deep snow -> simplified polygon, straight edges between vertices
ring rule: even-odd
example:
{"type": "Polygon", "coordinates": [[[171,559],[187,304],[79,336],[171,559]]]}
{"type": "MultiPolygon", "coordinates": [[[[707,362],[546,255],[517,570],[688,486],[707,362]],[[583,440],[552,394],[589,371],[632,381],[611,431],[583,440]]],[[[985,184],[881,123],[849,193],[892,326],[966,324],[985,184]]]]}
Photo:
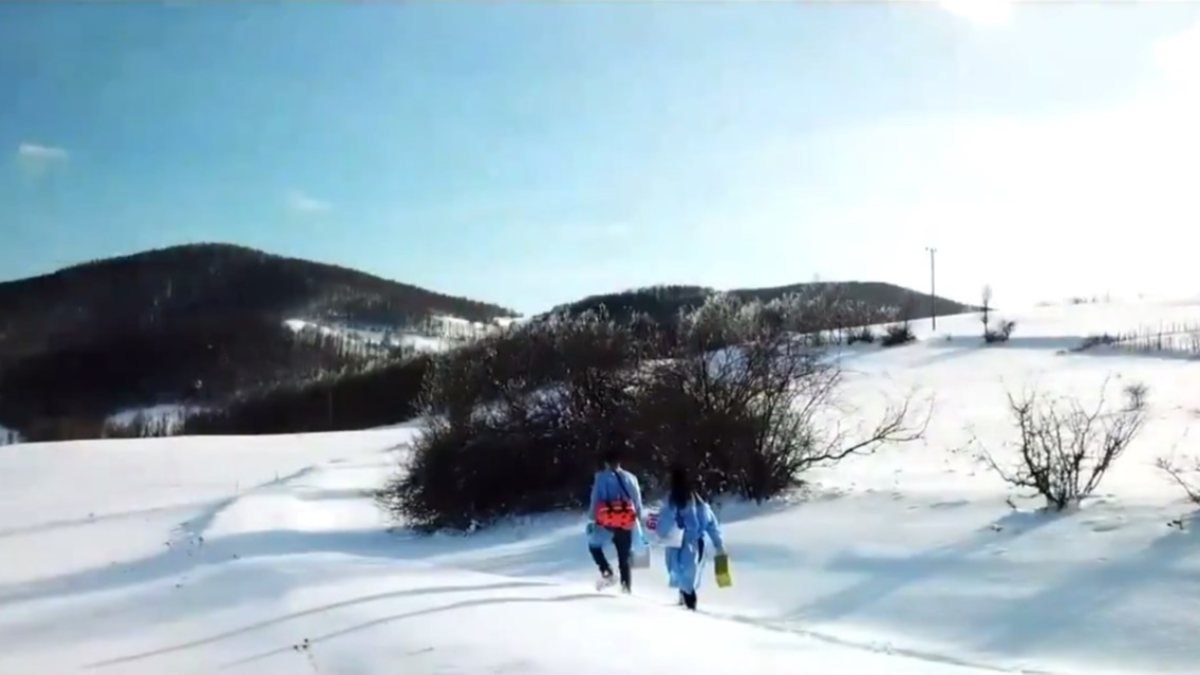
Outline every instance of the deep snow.
{"type": "Polygon", "coordinates": [[[413,429],[255,438],[224,437],[20,445],[0,450],[0,673],[114,672],[391,673],[731,672],[957,674],[1003,671],[1064,673],[1193,672],[1199,658],[1200,539],[1166,523],[1193,510],[1151,464],[1159,454],[1196,454],[1186,432],[1200,414],[1199,362],[1107,350],[1063,354],[1088,334],[1200,319],[1200,305],[1143,304],[1043,308],[1020,313],[1012,344],[979,347],[975,316],[942,319],[939,334],[893,350],[854,348],[840,353],[848,374],[843,395],[850,416],[868,422],[886,401],[913,389],[936,398],[928,439],[812,472],[809,489],[762,507],[730,503],[721,510],[734,567],[734,588],[702,587],[700,615],[676,609],[656,555],[653,569],[639,573],[633,599],[596,594],[584,545],[582,513],[536,517],[470,536],[416,536],[389,526],[368,495],[393,470],[413,429]],[[1091,398],[1108,375],[1118,384],[1140,378],[1150,385],[1152,422],[1093,498],[1077,511],[1052,517],[1034,511],[1037,502],[1016,497],[1017,511],[1005,503],[1012,491],[961,449],[975,436],[1000,454],[1009,431],[1004,393],[1029,384],[1091,398]]]}

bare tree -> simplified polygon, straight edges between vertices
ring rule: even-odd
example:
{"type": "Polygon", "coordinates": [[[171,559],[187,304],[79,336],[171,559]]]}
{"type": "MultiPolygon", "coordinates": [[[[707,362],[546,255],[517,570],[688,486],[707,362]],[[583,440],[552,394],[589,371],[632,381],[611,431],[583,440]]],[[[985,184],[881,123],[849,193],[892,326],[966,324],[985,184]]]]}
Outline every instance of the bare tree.
{"type": "Polygon", "coordinates": [[[991,323],[993,291],[991,285],[984,285],[982,293],[981,321],[983,325],[983,336],[986,343],[1007,342],[1016,326],[1015,321],[1009,320],[1001,321],[998,328],[993,329],[991,323]]]}
{"type": "Polygon", "coordinates": [[[1020,457],[1014,466],[1004,467],[985,447],[980,458],[1012,486],[1035,489],[1056,510],[1062,510],[1091,494],[1115,461],[1121,456],[1145,424],[1147,387],[1139,382],[1124,388],[1124,405],[1112,411],[1105,411],[1106,378],[1096,408],[1087,411],[1076,399],[1049,400],[1036,392],[1026,393],[1020,400],[1008,395],[1009,407],[1018,432],[1017,449],[1020,457]]]}

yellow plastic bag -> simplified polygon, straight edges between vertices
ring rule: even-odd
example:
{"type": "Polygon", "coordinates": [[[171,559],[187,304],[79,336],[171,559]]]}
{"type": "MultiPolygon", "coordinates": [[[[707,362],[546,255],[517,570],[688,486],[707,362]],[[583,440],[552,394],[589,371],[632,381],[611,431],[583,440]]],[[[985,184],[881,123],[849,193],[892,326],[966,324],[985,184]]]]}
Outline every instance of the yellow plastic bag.
{"type": "Polygon", "coordinates": [[[717,585],[722,588],[726,588],[732,586],[732,580],[729,563],[729,557],[725,554],[721,553],[716,555],[714,559],[714,569],[717,585]]]}

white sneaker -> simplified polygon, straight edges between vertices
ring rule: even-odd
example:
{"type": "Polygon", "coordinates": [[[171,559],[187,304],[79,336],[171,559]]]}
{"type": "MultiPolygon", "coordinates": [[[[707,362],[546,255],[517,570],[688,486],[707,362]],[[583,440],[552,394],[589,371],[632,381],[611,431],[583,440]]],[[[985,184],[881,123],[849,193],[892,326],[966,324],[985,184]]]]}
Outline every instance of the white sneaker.
{"type": "Polygon", "coordinates": [[[600,591],[613,586],[616,582],[614,576],[610,573],[607,575],[602,575],[596,584],[596,590],[600,591]]]}

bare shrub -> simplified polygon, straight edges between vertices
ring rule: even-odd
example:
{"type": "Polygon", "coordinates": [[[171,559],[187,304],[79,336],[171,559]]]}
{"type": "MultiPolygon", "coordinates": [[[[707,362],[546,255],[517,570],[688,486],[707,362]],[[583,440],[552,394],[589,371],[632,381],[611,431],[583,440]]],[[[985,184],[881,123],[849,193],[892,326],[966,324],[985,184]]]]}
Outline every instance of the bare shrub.
{"type": "Polygon", "coordinates": [[[1007,342],[1016,326],[1015,321],[1008,320],[1000,322],[999,326],[993,328],[991,321],[993,292],[990,285],[985,285],[982,292],[981,319],[983,326],[983,337],[986,343],[990,344],[1007,342]]]}
{"type": "Polygon", "coordinates": [[[1118,343],[1122,339],[1107,333],[1095,334],[1087,336],[1074,351],[1083,351],[1100,346],[1113,345],[1118,343]]]}
{"type": "Polygon", "coordinates": [[[861,326],[850,331],[847,340],[849,344],[863,343],[868,344],[872,344],[876,341],[877,337],[873,329],[869,326],[861,326]]]}
{"type": "Polygon", "coordinates": [[[889,325],[885,330],[885,332],[880,342],[883,347],[889,347],[896,346],[913,342],[916,338],[908,321],[889,325]]]}
{"type": "Polygon", "coordinates": [[[1016,324],[1015,321],[1009,320],[1000,321],[999,327],[994,329],[990,328],[985,329],[984,338],[988,344],[1007,342],[1015,328],[1016,324]]]}
{"type": "Polygon", "coordinates": [[[1200,504],[1200,459],[1193,459],[1187,465],[1182,465],[1172,458],[1161,457],[1156,460],[1156,466],[1183,489],[1188,499],[1193,503],[1200,504]]]}
{"type": "Polygon", "coordinates": [[[1095,409],[1087,410],[1075,399],[1048,399],[1035,391],[1026,393],[1020,400],[1008,395],[1009,408],[1018,433],[1016,445],[1020,457],[1014,466],[1003,466],[984,448],[981,458],[1009,484],[1021,488],[1031,488],[1046,499],[1048,506],[1061,510],[1075,504],[1093,492],[1112,465],[1124,452],[1145,423],[1147,387],[1139,383],[1124,387],[1124,404],[1113,410],[1104,410],[1107,379],[1101,389],[1099,401],[1095,409]]]}
{"type": "Polygon", "coordinates": [[[856,453],[869,452],[882,444],[910,442],[923,436],[924,425],[913,424],[910,413],[910,398],[884,413],[874,427],[857,437],[826,425],[820,415],[831,410],[843,371],[802,340],[786,334],[773,334],[720,351],[675,360],[658,366],[640,401],[641,425],[655,455],[652,464],[663,469],[676,461],[694,467],[706,492],[718,494],[734,494],[760,502],[796,485],[804,472],[817,464],[835,462],[856,453]]]}
{"type": "MultiPolygon", "coordinates": [[[[1156,467],[1181,488],[1192,503],[1200,505],[1200,457],[1189,457],[1186,462],[1178,460],[1172,447],[1171,455],[1165,455],[1158,458],[1155,463],[1156,467]]],[[[1189,431],[1185,430],[1183,436],[1187,436],[1189,431]]],[[[1179,523],[1182,527],[1182,518],[1179,523]]]]}

